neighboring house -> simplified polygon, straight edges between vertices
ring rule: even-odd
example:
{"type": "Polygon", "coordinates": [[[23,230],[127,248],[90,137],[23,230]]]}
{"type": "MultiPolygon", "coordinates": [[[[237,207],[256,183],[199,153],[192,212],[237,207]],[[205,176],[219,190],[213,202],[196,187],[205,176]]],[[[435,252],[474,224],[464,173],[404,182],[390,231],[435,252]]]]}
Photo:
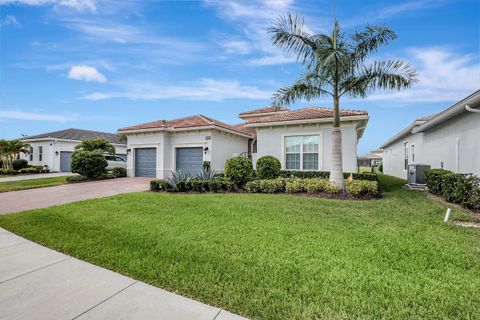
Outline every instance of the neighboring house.
{"type": "MultiPolygon", "coordinates": [[[[193,173],[200,171],[207,163],[216,172],[223,172],[226,160],[234,156],[244,156],[252,158],[254,164],[260,156],[271,155],[279,159],[283,169],[294,170],[330,170],[331,144],[332,110],[325,108],[307,108],[296,110],[291,110],[284,108],[268,107],[242,113],[238,116],[246,122],[236,125],[232,125],[201,115],[197,115],[174,120],[162,120],[119,129],[119,132],[127,135],[128,158],[127,170],[128,176],[142,176],[162,178],[168,177],[174,170],[183,170],[193,173]]],[[[368,119],[367,111],[341,110],[341,120],[343,147],[343,170],[351,172],[356,171],[357,161],[357,144],[365,129],[368,119]]]]}
{"type": "Polygon", "coordinates": [[[22,155],[22,158],[27,159],[31,165],[39,165],[46,166],[50,171],[59,172],[70,172],[71,157],[74,150],[75,146],[79,144],[82,140],[94,138],[102,138],[108,141],[114,145],[116,150],[116,154],[120,156],[126,157],[126,145],[120,141],[117,134],[77,129],[70,128],[63,130],[25,137],[20,140],[30,144],[30,153],[26,155],[22,155]]]}
{"type": "Polygon", "coordinates": [[[360,167],[374,167],[379,166],[382,162],[382,151],[384,150],[376,149],[378,150],[374,150],[367,154],[362,156],[359,156],[357,161],[357,165],[360,167]]]}
{"type": "Polygon", "coordinates": [[[383,170],[385,174],[407,179],[407,169],[409,164],[424,164],[429,165],[433,168],[441,168],[460,173],[472,173],[480,176],[480,90],[479,90],[440,113],[417,119],[413,123],[393,137],[381,146],[383,150],[383,170]]]}

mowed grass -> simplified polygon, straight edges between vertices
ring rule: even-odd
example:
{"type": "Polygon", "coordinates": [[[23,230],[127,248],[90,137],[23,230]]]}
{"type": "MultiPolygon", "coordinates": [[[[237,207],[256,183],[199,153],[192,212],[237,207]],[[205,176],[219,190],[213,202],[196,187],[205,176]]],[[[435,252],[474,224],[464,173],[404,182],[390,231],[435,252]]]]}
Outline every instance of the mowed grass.
{"type": "Polygon", "coordinates": [[[41,178],[35,179],[31,179],[14,181],[0,182],[0,192],[5,192],[19,190],[38,188],[59,185],[66,183],[66,177],[61,177],[41,178]]]}
{"type": "MultiPolygon", "coordinates": [[[[256,319],[480,319],[480,230],[446,224],[442,222],[446,207],[427,199],[421,192],[399,189],[403,181],[381,176],[386,195],[384,199],[368,201],[345,201],[283,195],[219,194],[176,194],[134,193],[15,214],[0,216],[0,226],[52,248],[165,289],[256,319]]],[[[468,218],[464,213],[455,211],[454,218],[468,218]]]]}

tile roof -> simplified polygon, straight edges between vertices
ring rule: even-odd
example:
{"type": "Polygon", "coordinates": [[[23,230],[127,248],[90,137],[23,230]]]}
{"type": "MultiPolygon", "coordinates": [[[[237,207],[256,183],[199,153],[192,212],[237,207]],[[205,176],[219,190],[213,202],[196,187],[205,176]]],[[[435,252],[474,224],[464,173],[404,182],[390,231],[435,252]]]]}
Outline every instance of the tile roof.
{"type": "Polygon", "coordinates": [[[213,125],[240,133],[250,135],[249,130],[247,131],[245,127],[239,126],[233,126],[215,119],[207,117],[203,115],[196,115],[172,120],[161,120],[128,127],[122,128],[118,130],[119,132],[124,131],[140,130],[145,129],[165,128],[174,129],[179,128],[183,128],[204,127],[213,125]]]}
{"type": "MultiPolygon", "coordinates": [[[[289,110],[285,112],[281,112],[276,114],[262,116],[253,118],[247,121],[249,124],[258,123],[266,123],[275,122],[290,121],[329,118],[333,117],[333,108],[308,107],[308,108],[299,109],[295,110],[289,110]]],[[[368,115],[367,111],[356,110],[340,109],[340,116],[343,117],[355,116],[368,115]]]]}
{"type": "Polygon", "coordinates": [[[261,108],[248,111],[240,113],[239,116],[239,117],[246,116],[253,116],[258,114],[269,113],[275,112],[288,111],[289,109],[283,107],[273,106],[269,106],[267,107],[261,108]]]}
{"type": "Polygon", "coordinates": [[[68,129],[41,134],[29,136],[21,138],[22,140],[27,139],[37,139],[52,138],[59,139],[76,140],[81,141],[86,139],[99,138],[105,139],[111,143],[120,144],[126,144],[120,141],[118,134],[87,130],[71,128],[68,129]]]}

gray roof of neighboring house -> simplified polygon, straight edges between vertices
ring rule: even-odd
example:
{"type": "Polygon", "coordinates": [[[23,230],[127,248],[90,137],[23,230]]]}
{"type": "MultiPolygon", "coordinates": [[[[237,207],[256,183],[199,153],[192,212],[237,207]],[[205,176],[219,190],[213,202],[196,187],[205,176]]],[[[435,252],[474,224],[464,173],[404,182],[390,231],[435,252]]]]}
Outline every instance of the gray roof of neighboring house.
{"type": "Polygon", "coordinates": [[[115,144],[126,144],[119,140],[119,135],[112,133],[101,132],[81,129],[70,128],[68,129],[46,133],[24,137],[21,140],[43,139],[50,139],[48,138],[57,139],[62,139],[82,141],[82,140],[96,138],[101,138],[115,144]]]}

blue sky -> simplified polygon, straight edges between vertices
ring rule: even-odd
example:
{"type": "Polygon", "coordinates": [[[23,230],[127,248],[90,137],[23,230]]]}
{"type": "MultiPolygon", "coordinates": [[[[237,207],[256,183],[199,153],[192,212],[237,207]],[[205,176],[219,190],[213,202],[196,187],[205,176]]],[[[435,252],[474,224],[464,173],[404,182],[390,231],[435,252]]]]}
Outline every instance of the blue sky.
{"type": "MultiPolygon", "coordinates": [[[[289,12],[300,13],[313,32],[330,32],[332,25],[332,1],[268,0],[141,1],[115,0],[0,0],[0,57],[1,61],[0,88],[0,138],[11,138],[72,127],[112,132],[121,127],[161,119],[168,119],[201,113],[233,124],[241,121],[235,116],[240,112],[269,105],[271,96],[278,88],[294,81],[303,68],[291,58],[272,46],[266,30],[279,15],[289,12]]],[[[337,0],[337,16],[346,33],[361,29],[366,23],[387,25],[398,33],[398,40],[378,53],[377,59],[398,58],[407,61],[418,70],[420,81],[414,88],[403,92],[374,92],[365,100],[343,100],[342,107],[369,111],[370,119],[367,130],[359,145],[359,154],[374,149],[417,117],[439,111],[480,88],[480,49],[479,38],[480,4],[478,0],[358,1],[337,0]]],[[[320,100],[311,102],[300,101],[291,107],[318,106],[331,106],[331,100],[320,100]]]]}

